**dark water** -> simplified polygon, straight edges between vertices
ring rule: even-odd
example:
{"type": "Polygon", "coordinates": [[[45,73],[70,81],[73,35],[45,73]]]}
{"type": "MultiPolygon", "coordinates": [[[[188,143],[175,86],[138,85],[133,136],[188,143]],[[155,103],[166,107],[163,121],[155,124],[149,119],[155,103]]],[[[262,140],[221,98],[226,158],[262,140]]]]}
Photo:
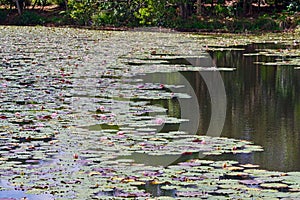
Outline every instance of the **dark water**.
{"type": "MultiPolygon", "coordinates": [[[[275,61],[276,57],[254,56],[243,56],[244,53],[255,52],[255,49],[264,48],[277,48],[280,46],[272,45],[253,44],[245,47],[245,51],[236,51],[230,50],[209,52],[215,62],[217,67],[232,67],[237,69],[234,71],[226,71],[220,72],[223,79],[227,97],[227,107],[226,118],[223,130],[221,136],[249,140],[263,147],[265,151],[256,153],[235,155],[236,156],[224,156],[220,159],[236,159],[242,163],[248,163],[259,164],[263,169],[283,171],[300,171],[300,70],[296,70],[290,66],[266,66],[255,64],[255,62],[268,61],[275,61]]],[[[211,120],[211,98],[201,74],[198,72],[181,72],[179,73],[154,73],[141,76],[145,82],[162,82],[166,84],[183,84],[187,80],[198,97],[200,118],[199,123],[198,134],[205,135],[211,120]]],[[[194,105],[190,104],[189,112],[197,112],[194,105]]],[[[169,109],[174,110],[171,100],[165,107],[169,109]]],[[[192,93],[186,88],[175,90],[178,91],[192,93]]],[[[176,114],[180,117],[180,112],[176,114]]]]}

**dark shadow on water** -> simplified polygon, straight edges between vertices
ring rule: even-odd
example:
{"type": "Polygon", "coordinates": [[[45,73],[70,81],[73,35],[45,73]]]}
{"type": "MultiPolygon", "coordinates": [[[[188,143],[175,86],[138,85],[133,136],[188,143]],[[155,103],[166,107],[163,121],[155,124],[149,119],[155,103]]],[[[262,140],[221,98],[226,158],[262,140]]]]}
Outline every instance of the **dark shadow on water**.
{"type": "MultiPolygon", "coordinates": [[[[286,59],[286,57],[282,57],[258,55],[245,56],[244,53],[255,53],[259,49],[273,49],[296,48],[277,44],[252,44],[244,47],[245,51],[237,50],[233,50],[213,51],[209,52],[217,67],[232,67],[238,69],[232,72],[221,72],[225,86],[227,98],[227,111],[225,125],[222,132],[222,136],[232,138],[249,140],[263,147],[265,151],[257,153],[232,155],[232,156],[210,157],[213,159],[235,159],[241,163],[248,163],[259,164],[263,169],[283,171],[300,171],[300,122],[300,81],[300,70],[296,70],[291,66],[266,66],[256,63],[263,62],[274,62],[277,58],[286,59]]],[[[139,76],[146,82],[151,82],[158,83],[164,80],[171,84],[177,85],[182,83],[182,77],[188,80],[198,98],[199,104],[200,120],[199,125],[198,134],[205,135],[210,121],[211,110],[210,97],[205,83],[198,72],[180,72],[180,76],[175,73],[156,73],[139,76]]],[[[187,91],[183,88],[175,91],[187,93],[192,91],[187,91]]],[[[191,112],[196,112],[191,106],[191,112]]]]}

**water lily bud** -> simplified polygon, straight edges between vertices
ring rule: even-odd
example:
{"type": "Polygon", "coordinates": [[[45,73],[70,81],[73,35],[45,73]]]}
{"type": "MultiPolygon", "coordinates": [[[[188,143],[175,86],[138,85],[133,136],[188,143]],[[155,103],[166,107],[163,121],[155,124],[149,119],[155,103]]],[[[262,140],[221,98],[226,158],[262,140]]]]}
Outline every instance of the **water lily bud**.
{"type": "Polygon", "coordinates": [[[75,153],[73,156],[74,159],[78,159],[78,154],[75,153]]]}

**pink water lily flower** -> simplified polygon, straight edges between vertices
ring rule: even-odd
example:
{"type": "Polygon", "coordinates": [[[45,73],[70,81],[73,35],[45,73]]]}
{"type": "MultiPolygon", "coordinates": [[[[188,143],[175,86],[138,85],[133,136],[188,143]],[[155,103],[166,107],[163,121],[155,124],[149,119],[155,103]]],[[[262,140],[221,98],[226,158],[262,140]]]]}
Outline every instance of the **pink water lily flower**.
{"type": "Polygon", "coordinates": [[[56,118],[58,114],[56,113],[52,113],[51,116],[51,118],[56,118]]]}
{"type": "Polygon", "coordinates": [[[156,124],[161,125],[166,121],[162,118],[156,118],[155,121],[156,124]]]}

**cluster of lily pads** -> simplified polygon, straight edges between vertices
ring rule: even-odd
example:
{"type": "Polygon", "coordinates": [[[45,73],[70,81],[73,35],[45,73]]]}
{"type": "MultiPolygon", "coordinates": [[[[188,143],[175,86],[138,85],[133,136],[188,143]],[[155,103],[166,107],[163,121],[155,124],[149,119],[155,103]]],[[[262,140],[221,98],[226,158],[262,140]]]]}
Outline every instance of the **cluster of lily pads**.
{"type": "Polygon", "coordinates": [[[165,71],[170,72],[182,70],[207,70],[187,64],[177,63],[178,59],[201,57],[206,56],[204,51],[208,48],[213,48],[215,37],[172,33],[130,32],[117,32],[37,27],[0,27],[0,102],[0,197],[17,198],[20,193],[28,197],[39,198],[44,194],[43,199],[94,199],[155,198],[181,198],[230,199],[275,198],[295,198],[299,196],[300,174],[296,172],[283,173],[263,170],[252,164],[242,165],[235,161],[214,161],[199,159],[206,155],[247,154],[257,151],[262,151],[262,147],[252,144],[251,142],[228,138],[203,136],[173,129],[183,123],[188,123],[190,119],[182,119],[178,116],[169,116],[166,107],[155,105],[153,101],[169,101],[179,108],[177,99],[191,97],[184,93],[175,93],[170,89],[183,87],[178,85],[165,85],[158,83],[147,83],[135,78],[136,74],[165,71]]]}
{"type": "Polygon", "coordinates": [[[252,56],[272,58],[271,61],[258,61],[254,63],[259,65],[274,66],[290,66],[295,69],[299,69],[300,61],[300,52],[299,48],[300,44],[299,34],[295,33],[285,34],[273,34],[269,33],[262,35],[234,35],[234,38],[231,34],[219,36],[211,36],[211,38],[204,36],[200,36],[194,35],[193,37],[202,42],[205,46],[207,51],[215,51],[234,50],[238,50],[243,51],[247,45],[254,44],[262,44],[269,45],[271,48],[266,48],[254,49],[253,52],[245,52],[243,56],[252,56]],[[211,42],[215,39],[215,40],[219,42],[211,42]]]}

